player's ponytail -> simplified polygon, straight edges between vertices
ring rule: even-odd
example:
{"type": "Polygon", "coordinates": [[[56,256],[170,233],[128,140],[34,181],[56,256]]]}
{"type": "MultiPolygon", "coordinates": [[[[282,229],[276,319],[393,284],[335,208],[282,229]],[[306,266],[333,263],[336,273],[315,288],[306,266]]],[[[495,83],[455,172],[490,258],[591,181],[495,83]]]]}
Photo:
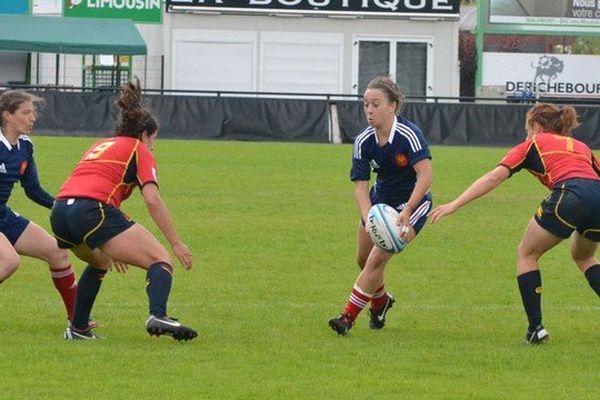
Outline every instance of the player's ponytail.
{"type": "Polygon", "coordinates": [[[565,106],[561,109],[554,104],[540,103],[530,109],[527,113],[527,117],[526,127],[531,128],[534,123],[538,123],[545,132],[550,132],[564,136],[571,136],[572,130],[579,126],[578,117],[574,108],[570,106],[565,106]]]}
{"type": "Polygon", "coordinates": [[[562,128],[561,134],[564,136],[570,136],[573,129],[577,128],[580,125],[578,121],[578,116],[575,109],[571,106],[564,106],[560,111],[561,115],[560,117],[562,128]]]}
{"type": "Polygon", "coordinates": [[[114,102],[119,110],[119,114],[114,128],[116,136],[126,136],[141,139],[142,134],[145,130],[149,135],[154,133],[158,127],[156,121],[148,109],[143,105],[141,97],[141,90],[139,81],[137,78],[135,83],[129,82],[120,87],[120,93],[118,99],[114,102]]]}
{"type": "Polygon", "coordinates": [[[0,97],[0,126],[4,125],[2,114],[6,111],[10,113],[10,114],[14,114],[21,104],[29,101],[33,103],[35,107],[41,106],[46,102],[41,98],[22,91],[11,90],[3,93],[0,97]]]}

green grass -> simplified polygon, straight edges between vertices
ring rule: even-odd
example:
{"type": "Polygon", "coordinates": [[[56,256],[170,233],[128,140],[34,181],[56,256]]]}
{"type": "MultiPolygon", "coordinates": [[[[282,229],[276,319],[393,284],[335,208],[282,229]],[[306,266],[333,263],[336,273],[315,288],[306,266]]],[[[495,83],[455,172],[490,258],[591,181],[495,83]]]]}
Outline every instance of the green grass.
{"type": "MultiPolygon", "coordinates": [[[[542,259],[545,322],[553,338],[548,345],[532,348],[521,344],[526,322],[515,281],[515,251],[527,222],[547,192],[530,175],[520,173],[494,192],[434,226],[427,225],[415,242],[388,264],[386,285],[398,300],[383,331],[369,331],[364,315],[347,337],[337,337],[327,326],[327,320],[342,309],[359,268],[355,265],[355,238],[358,219],[348,175],[351,146],[159,140],[156,145],[162,194],[186,243],[193,249],[195,266],[189,273],[177,266],[169,312],[199,330],[199,338],[189,344],[148,337],[142,327],[147,311],[143,271],[135,269],[124,275],[108,274],[93,313],[105,326],[97,330],[106,340],[82,343],[65,342],[60,338],[65,325],[62,307],[43,263],[25,257],[17,274],[0,287],[0,351],[3,368],[0,377],[1,399],[130,399],[158,398],[173,399],[512,399],[597,398],[598,332],[600,328],[598,300],[569,260],[568,244],[563,244],[542,259]]],[[[434,194],[437,204],[450,200],[501,158],[506,149],[434,147],[434,194]]],[[[36,137],[36,158],[44,186],[54,193],[92,139],[36,137]]],[[[17,186],[10,206],[48,229],[48,211],[28,201],[17,186]]],[[[158,234],[137,192],[123,207],[137,221],[158,234]]],[[[78,275],[84,265],[74,259],[78,275]]]]}

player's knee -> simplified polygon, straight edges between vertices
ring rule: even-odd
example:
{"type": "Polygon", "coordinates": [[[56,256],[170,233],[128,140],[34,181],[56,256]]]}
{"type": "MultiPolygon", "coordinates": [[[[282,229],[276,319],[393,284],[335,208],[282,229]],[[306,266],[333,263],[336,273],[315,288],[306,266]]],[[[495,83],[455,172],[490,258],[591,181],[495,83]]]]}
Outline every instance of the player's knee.
{"type": "Polygon", "coordinates": [[[17,253],[13,255],[5,258],[0,266],[0,280],[4,280],[9,277],[18,269],[20,262],[20,258],[17,253]]]}
{"type": "Polygon", "coordinates": [[[62,268],[66,267],[69,263],[69,258],[67,250],[59,248],[58,246],[49,251],[47,262],[52,266],[62,268]]]}
{"type": "Polygon", "coordinates": [[[158,254],[154,255],[151,259],[150,265],[152,265],[158,263],[162,263],[167,264],[171,266],[173,265],[173,262],[169,254],[165,252],[164,254],[158,254]]]}
{"type": "Polygon", "coordinates": [[[595,256],[596,255],[582,254],[580,253],[572,250],[571,252],[571,256],[573,260],[577,266],[580,270],[584,270],[588,268],[589,266],[597,264],[598,262],[595,256]]]}
{"type": "Polygon", "coordinates": [[[517,247],[517,255],[518,259],[520,259],[539,258],[530,246],[525,245],[523,241],[521,241],[517,247]]]}

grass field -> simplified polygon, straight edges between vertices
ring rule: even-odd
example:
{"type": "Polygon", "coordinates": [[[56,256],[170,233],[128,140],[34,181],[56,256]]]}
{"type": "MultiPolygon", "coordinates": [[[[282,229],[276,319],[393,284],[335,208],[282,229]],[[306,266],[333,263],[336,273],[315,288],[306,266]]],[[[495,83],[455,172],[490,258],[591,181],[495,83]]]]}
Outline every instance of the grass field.
{"type": "MultiPolygon", "coordinates": [[[[599,301],[569,259],[567,243],[560,246],[542,260],[545,322],[552,339],[546,346],[528,347],[522,343],[526,323],[515,280],[515,250],[527,222],[547,192],[530,176],[521,172],[492,194],[435,225],[427,225],[415,242],[392,260],[387,269],[387,287],[398,300],[383,331],[370,331],[364,314],[347,337],[337,337],[327,326],[327,320],[341,311],[358,271],[354,261],[357,218],[353,197],[353,184],[348,180],[351,146],[296,144],[176,141],[158,140],[155,152],[159,165],[162,194],[186,243],[193,249],[195,265],[190,273],[177,266],[169,312],[199,330],[198,340],[180,344],[168,338],[149,338],[143,328],[147,310],[142,270],[108,274],[92,314],[105,325],[97,331],[106,340],[87,342],[63,342],[64,311],[43,263],[25,257],[17,274],[0,287],[1,399],[467,399],[597,399],[600,324],[599,301]]],[[[433,147],[435,203],[448,201],[499,160],[506,149],[433,147]]],[[[54,193],[92,139],[36,137],[36,158],[44,187],[54,193]]],[[[49,229],[48,211],[28,201],[18,186],[10,203],[13,208],[49,229]]],[[[136,220],[157,233],[137,192],[122,208],[136,220]]],[[[73,260],[79,275],[84,264],[73,260]]]]}

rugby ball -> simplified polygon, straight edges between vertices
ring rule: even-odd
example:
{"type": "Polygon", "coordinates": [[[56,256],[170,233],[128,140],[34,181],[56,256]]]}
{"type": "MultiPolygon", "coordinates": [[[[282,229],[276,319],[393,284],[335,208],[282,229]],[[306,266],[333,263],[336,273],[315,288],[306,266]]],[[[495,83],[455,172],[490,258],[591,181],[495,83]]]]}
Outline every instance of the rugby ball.
{"type": "Polygon", "coordinates": [[[396,225],[396,221],[398,213],[395,209],[387,204],[380,203],[371,207],[368,213],[366,227],[373,243],[385,251],[393,253],[397,253],[403,250],[406,243],[399,238],[400,227],[396,225]]]}

